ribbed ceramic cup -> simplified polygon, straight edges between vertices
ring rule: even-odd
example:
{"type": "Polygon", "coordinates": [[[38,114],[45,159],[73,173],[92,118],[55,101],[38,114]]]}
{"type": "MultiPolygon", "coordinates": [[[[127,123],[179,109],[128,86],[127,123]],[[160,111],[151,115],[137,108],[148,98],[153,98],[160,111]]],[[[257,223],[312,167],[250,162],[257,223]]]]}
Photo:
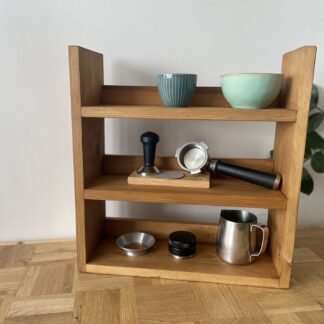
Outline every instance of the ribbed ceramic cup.
{"type": "Polygon", "coordinates": [[[160,97],[164,105],[168,107],[185,107],[189,106],[196,88],[197,78],[197,74],[178,74],[172,73],[170,74],[161,74],[157,76],[157,83],[160,97]]]}

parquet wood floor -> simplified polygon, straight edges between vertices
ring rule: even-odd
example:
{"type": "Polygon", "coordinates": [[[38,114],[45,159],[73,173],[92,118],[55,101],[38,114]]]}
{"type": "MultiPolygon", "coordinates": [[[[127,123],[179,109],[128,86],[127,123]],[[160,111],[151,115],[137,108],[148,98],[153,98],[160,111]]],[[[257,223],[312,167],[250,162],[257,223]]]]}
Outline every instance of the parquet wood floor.
{"type": "Polygon", "coordinates": [[[0,323],[10,324],[19,323],[47,324],[74,323],[106,323],[110,324],[125,323],[155,324],[178,323],[186,324],[233,323],[324,323],[324,227],[298,230],[295,253],[292,284],[289,290],[197,283],[169,280],[78,273],[75,262],[75,240],[36,242],[20,242],[16,244],[0,243],[0,323]]]}

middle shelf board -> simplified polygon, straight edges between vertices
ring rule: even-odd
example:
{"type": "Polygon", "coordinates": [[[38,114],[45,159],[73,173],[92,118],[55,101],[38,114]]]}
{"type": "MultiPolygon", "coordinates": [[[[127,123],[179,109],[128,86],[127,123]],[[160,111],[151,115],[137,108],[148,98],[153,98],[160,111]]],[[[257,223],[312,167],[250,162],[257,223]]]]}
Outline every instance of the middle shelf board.
{"type": "Polygon", "coordinates": [[[167,108],[162,106],[130,105],[98,105],[96,106],[85,106],[81,108],[81,113],[82,117],[97,118],[121,118],[138,119],[191,120],[224,121],[257,121],[280,122],[292,122],[296,121],[296,111],[291,109],[277,108],[253,109],[236,109],[224,107],[199,107],[177,108],[167,108]]]}
{"type": "Polygon", "coordinates": [[[211,180],[211,188],[207,189],[181,188],[152,186],[128,185],[127,180],[129,174],[109,174],[100,176],[87,187],[84,191],[84,199],[95,200],[110,200],[140,202],[155,203],[163,203],[186,204],[205,205],[224,206],[243,207],[260,208],[281,209],[287,207],[287,199],[281,191],[276,191],[268,189],[236,179],[228,178],[215,178],[211,180]]]}

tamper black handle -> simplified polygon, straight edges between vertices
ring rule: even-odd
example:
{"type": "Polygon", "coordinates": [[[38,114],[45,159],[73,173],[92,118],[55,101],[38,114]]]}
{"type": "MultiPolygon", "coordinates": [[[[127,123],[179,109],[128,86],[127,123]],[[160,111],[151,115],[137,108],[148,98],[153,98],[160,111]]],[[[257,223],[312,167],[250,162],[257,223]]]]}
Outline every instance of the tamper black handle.
{"type": "Polygon", "coordinates": [[[156,145],[159,141],[159,137],[156,133],[152,132],[146,132],[141,135],[140,139],[143,144],[144,158],[144,166],[147,167],[154,167],[155,153],[156,149],[156,145]]]}
{"type": "Polygon", "coordinates": [[[228,163],[223,162],[219,160],[211,160],[209,163],[209,167],[210,171],[223,174],[243,180],[275,190],[279,188],[281,180],[281,176],[276,174],[266,173],[267,172],[258,171],[244,167],[235,165],[228,163]]]}

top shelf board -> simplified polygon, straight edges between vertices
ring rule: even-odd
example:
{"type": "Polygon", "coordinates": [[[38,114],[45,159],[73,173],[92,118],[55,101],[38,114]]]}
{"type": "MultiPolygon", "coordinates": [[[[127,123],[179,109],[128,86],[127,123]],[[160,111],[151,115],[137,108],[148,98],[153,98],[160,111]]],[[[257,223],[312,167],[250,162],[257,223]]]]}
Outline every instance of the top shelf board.
{"type": "MultiPolygon", "coordinates": [[[[103,86],[101,90],[101,101],[99,105],[96,103],[92,105],[88,103],[82,107],[81,112],[82,117],[107,118],[155,119],[174,120],[200,120],[223,121],[254,121],[285,122],[292,122],[296,121],[296,111],[292,109],[278,108],[254,109],[234,109],[230,107],[223,95],[220,87],[197,87],[191,103],[191,107],[185,108],[168,108],[163,106],[158,91],[157,87],[153,86],[103,86]]],[[[274,102],[274,107],[278,107],[278,103],[274,102]]]]}
{"type": "Polygon", "coordinates": [[[222,121],[258,121],[281,122],[294,122],[296,119],[296,111],[288,109],[278,108],[254,109],[239,109],[215,107],[199,107],[177,108],[169,108],[158,106],[107,105],[101,105],[97,106],[84,106],[81,111],[82,117],[105,118],[119,118],[142,119],[153,119],[176,120],[199,120],[222,121]]]}

